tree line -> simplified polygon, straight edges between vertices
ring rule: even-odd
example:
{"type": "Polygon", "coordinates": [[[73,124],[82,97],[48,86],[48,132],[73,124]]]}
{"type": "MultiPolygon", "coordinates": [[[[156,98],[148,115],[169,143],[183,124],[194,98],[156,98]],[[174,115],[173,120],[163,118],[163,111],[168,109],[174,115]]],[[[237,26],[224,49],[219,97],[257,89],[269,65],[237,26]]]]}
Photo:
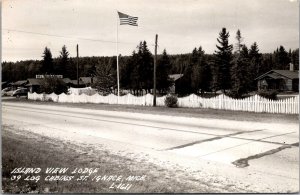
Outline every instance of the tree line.
{"type": "MultiPolygon", "coordinates": [[[[161,94],[166,93],[172,82],[168,75],[173,74],[183,74],[183,76],[176,84],[176,90],[178,94],[183,95],[193,93],[202,94],[207,91],[212,92],[220,90],[235,97],[240,97],[249,92],[256,90],[256,85],[255,78],[264,73],[272,69],[289,69],[289,63],[293,63],[296,70],[299,70],[299,49],[291,50],[287,51],[282,45],[276,48],[273,53],[260,53],[258,43],[256,42],[249,46],[244,44],[244,38],[240,30],[236,32],[234,45],[229,43],[230,33],[223,27],[217,38],[216,51],[212,54],[206,54],[204,50],[201,46],[194,48],[190,54],[168,55],[166,49],[158,56],[157,71],[157,88],[161,94]]],[[[63,46],[58,57],[54,58],[49,48],[45,48],[42,56],[42,60],[30,60],[14,62],[2,62],[2,81],[12,81],[23,80],[29,78],[34,78],[36,74],[59,74],[71,79],[76,79],[77,75],[76,58],[69,56],[66,46],[63,46]]],[[[142,41],[132,53],[130,56],[119,56],[120,74],[120,85],[122,89],[130,90],[132,94],[139,95],[143,89],[149,93],[153,86],[153,56],[148,47],[146,41],[142,41]]],[[[97,78],[93,86],[110,94],[117,84],[116,77],[116,56],[108,57],[95,57],[79,57],[79,77],[91,76],[97,78]]]]}

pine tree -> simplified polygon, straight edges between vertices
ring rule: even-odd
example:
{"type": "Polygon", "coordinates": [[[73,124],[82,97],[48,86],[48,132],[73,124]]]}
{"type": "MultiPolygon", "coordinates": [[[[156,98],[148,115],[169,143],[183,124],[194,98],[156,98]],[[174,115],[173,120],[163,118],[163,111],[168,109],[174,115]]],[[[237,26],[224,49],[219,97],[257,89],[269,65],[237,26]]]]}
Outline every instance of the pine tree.
{"type": "Polygon", "coordinates": [[[252,70],[250,71],[253,71],[254,75],[253,74],[254,79],[263,73],[262,70],[262,66],[261,68],[262,64],[261,65],[262,61],[262,56],[259,52],[259,50],[258,46],[256,42],[254,42],[251,46],[249,52],[249,57],[251,62],[252,70]]]}
{"type": "Polygon", "coordinates": [[[77,68],[76,59],[74,58],[70,58],[69,61],[66,66],[66,72],[65,77],[67,77],[71,79],[76,79],[77,77],[77,68]]]}
{"type": "Polygon", "coordinates": [[[299,48],[297,49],[292,51],[291,59],[291,63],[295,64],[294,65],[294,69],[296,70],[299,70],[299,48]]]}
{"type": "Polygon", "coordinates": [[[197,93],[199,89],[200,80],[201,66],[200,68],[199,54],[196,47],[195,49],[194,47],[194,51],[193,49],[190,62],[190,66],[191,72],[190,70],[185,73],[187,74],[184,74],[184,77],[189,77],[190,79],[188,85],[192,86],[191,87],[191,92],[189,93],[197,93]]]}
{"type": "MultiPolygon", "coordinates": [[[[236,54],[233,60],[232,65],[231,73],[232,89],[232,96],[236,98],[240,98],[244,94],[248,92],[249,90],[250,75],[249,72],[249,64],[250,64],[248,56],[248,50],[247,48],[244,44],[240,49],[239,53],[236,54]]],[[[239,42],[238,38],[237,41],[239,42]]]]}
{"type": "Polygon", "coordinates": [[[198,48],[194,48],[192,52],[193,53],[188,56],[188,62],[186,63],[182,63],[182,64],[180,72],[183,76],[176,84],[176,92],[181,95],[185,95],[193,93],[197,93],[197,92],[199,88],[199,82],[198,78],[200,78],[199,71],[200,71],[199,62],[199,55],[197,49],[198,48]]]}
{"type": "Polygon", "coordinates": [[[274,67],[276,69],[283,69],[288,70],[289,68],[290,59],[288,55],[288,51],[287,53],[285,49],[283,46],[280,46],[274,53],[274,64],[275,62],[274,67]]]}
{"type": "Polygon", "coordinates": [[[59,74],[63,75],[64,77],[66,76],[69,60],[69,52],[67,50],[65,44],[62,48],[62,50],[60,52],[58,67],[56,69],[56,73],[59,74]]]}
{"type": "Polygon", "coordinates": [[[159,60],[158,59],[157,69],[156,73],[157,73],[156,77],[157,81],[157,89],[162,92],[166,92],[170,86],[171,84],[171,80],[170,82],[169,75],[171,66],[169,56],[167,55],[166,48],[165,50],[164,48],[163,53],[159,60]]]}
{"type": "Polygon", "coordinates": [[[53,64],[53,60],[52,55],[50,49],[49,50],[46,46],[45,49],[43,53],[43,60],[41,69],[41,73],[44,74],[53,74],[54,72],[53,64]]]}
{"type": "Polygon", "coordinates": [[[241,33],[239,29],[238,30],[236,34],[236,38],[237,42],[235,46],[235,50],[237,50],[235,52],[239,54],[241,52],[243,45],[242,43],[243,39],[241,35],[241,33]]]}
{"type": "Polygon", "coordinates": [[[251,46],[249,50],[249,62],[250,60],[249,69],[249,80],[250,86],[248,87],[252,90],[254,90],[258,87],[256,87],[256,83],[255,78],[256,78],[262,74],[264,73],[265,67],[262,67],[262,55],[259,51],[258,45],[255,41],[251,46]]]}
{"type": "Polygon", "coordinates": [[[201,45],[198,50],[194,49],[193,53],[192,53],[192,59],[194,58],[194,60],[192,60],[192,66],[191,81],[192,92],[194,93],[198,93],[200,89],[202,95],[205,92],[203,91],[208,91],[210,90],[211,78],[211,71],[210,67],[207,62],[206,55],[205,57],[205,52],[202,48],[201,45]],[[193,57],[193,56],[197,56],[195,57],[193,57]]]}
{"type": "Polygon", "coordinates": [[[184,67],[183,73],[183,77],[178,81],[177,82],[176,91],[181,95],[186,95],[192,93],[198,93],[200,90],[202,95],[205,91],[210,91],[211,89],[212,72],[211,71],[210,64],[208,64],[208,61],[205,55],[205,51],[203,50],[201,46],[200,46],[198,50],[195,47],[193,50],[191,55],[190,53],[189,62],[184,67]]]}
{"type": "Polygon", "coordinates": [[[240,30],[238,30],[236,34],[236,42],[235,53],[234,58],[232,62],[231,75],[232,89],[231,91],[233,96],[237,98],[241,97],[243,94],[247,92],[247,86],[249,77],[247,69],[249,64],[248,55],[248,50],[246,46],[242,44],[243,38],[242,38],[240,30]]]}
{"type": "Polygon", "coordinates": [[[126,89],[130,89],[131,90],[135,88],[133,87],[135,86],[131,85],[131,79],[133,72],[134,68],[138,65],[134,62],[135,55],[136,57],[136,53],[137,52],[133,51],[131,56],[130,57],[127,61],[123,63],[124,65],[122,69],[121,67],[120,74],[120,81],[122,88],[126,89]]]}
{"type": "Polygon", "coordinates": [[[106,95],[112,93],[113,88],[116,88],[117,82],[115,78],[116,78],[116,73],[113,69],[111,65],[107,63],[108,64],[101,64],[99,61],[96,67],[95,78],[96,78],[92,86],[93,87],[97,88],[97,89],[102,95],[106,95]]]}
{"type": "Polygon", "coordinates": [[[226,28],[223,28],[221,32],[219,34],[219,38],[217,38],[217,40],[220,45],[216,45],[218,51],[215,51],[214,55],[215,57],[215,68],[214,66],[215,72],[219,75],[213,75],[218,78],[217,79],[218,88],[225,92],[225,90],[230,89],[231,87],[231,81],[230,83],[231,78],[230,74],[232,55],[232,51],[233,47],[228,41],[229,35],[230,37],[229,32],[226,31],[226,28]]]}
{"type": "Polygon", "coordinates": [[[123,77],[122,79],[121,77],[121,82],[129,89],[133,89],[134,95],[140,95],[142,90],[145,89],[149,94],[151,89],[153,88],[153,58],[151,53],[148,48],[146,41],[144,41],[139,43],[137,47],[137,52],[133,51],[132,55],[128,61],[126,67],[122,73],[123,77]]]}
{"type": "Polygon", "coordinates": [[[148,48],[146,41],[143,41],[140,45],[141,48],[139,48],[138,56],[139,58],[140,68],[139,72],[141,80],[142,88],[143,89],[147,90],[148,93],[150,93],[150,89],[154,88],[153,87],[153,63],[154,63],[152,55],[148,48]]]}
{"type": "Polygon", "coordinates": [[[134,95],[139,95],[139,91],[142,90],[142,84],[141,77],[144,75],[140,75],[140,73],[142,70],[140,60],[141,62],[142,50],[142,43],[141,41],[138,47],[138,51],[136,52],[134,51],[132,55],[131,59],[129,63],[131,64],[132,69],[128,70],[131,71],[130,76],[130,85],[131,87],[134,91],[134,95]]]}
{"type": "Polygon", "coordinates": [[[211,91],[212,72],[211,69],[210,65],[208,62],[207,58],[205,54],[205,51],[201,48],[203,47],[199,47],[198,54],[199,52],[199,56],[200,72],[199,87],[201,91],[202,96],[203,95],[204,91],[211,91]]]}

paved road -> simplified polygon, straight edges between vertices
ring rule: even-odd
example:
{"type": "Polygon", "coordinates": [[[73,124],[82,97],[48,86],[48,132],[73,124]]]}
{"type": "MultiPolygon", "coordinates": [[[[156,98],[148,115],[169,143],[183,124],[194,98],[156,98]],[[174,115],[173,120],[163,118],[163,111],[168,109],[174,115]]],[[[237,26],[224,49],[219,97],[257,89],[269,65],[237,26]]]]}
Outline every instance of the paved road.
{"type": "Polygon", "coordinates": [[[16,103],[2,102],[2,124],[7,125],[12,125],[23,130],[37,133],[62,140],[83,145],[99,145],[108,149],[113,153],[129,157],[142,158],[172,169],[180,168],[186,170],[187,173],[203,182],[211,183],[217,188],[221,188],[225,191],[286,192],[297,192],[299,188],[299,134],[298,123],[288,123],[284,120],[273,123],[269,123],[208,119],[167,116],[122,112],[95,110],[48,105],[38,105],[26,103],[16,103]]]}

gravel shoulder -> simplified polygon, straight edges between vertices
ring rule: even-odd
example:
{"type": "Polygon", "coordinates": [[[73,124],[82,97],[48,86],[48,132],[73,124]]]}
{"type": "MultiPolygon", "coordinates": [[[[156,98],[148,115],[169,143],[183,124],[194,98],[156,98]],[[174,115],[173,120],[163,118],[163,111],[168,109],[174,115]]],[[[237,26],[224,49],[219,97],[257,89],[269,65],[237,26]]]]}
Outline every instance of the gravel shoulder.
{"type": "MultiPolygon", "coordinates": [[[[221,189],[210,186],[185,173],[185,171],[178,168],[171,169],[167,169],[151,163],[144,159],[134,158],[134,159],[116,155],[103,148],[88,146],[89,145],[82,146],[33,133],[24,131],[11,126],[2,126],[2,138],[3,150],[2,160],[3,164],[2,183],[4,193],[125,193],[178,193],[182,192],[195,193],[221,192],[221,189]],[[51,181],[45,181],[47,174],[43,172],[48,167],[67,167],[71,170],[78,168],[99,168],[99,171],[90,175],[87,181],[59,182],[51,181]],[[131,185],[129,190],[124,189],[110,188],[112,184],[117,182],[107,181],[100,181],[96,182],[91,180],[95,176],[103,176],[116,175],[126,178],[130,176],[146,176],[144,181],[132,181],[125,183],[131,185]],[[12,181],[11,179],[15,174],[11,173],[16,167],[29,167],[33,168],[38,167],[42,170],[40,174],[24,174],[19,181],[12,181]],[[23,181],[28,176],[36,176],[38,175],[42,177],[38,182],[30,181],[23,181]]],[[[74,174],[75,178],[81,176],[74,174]]]]}

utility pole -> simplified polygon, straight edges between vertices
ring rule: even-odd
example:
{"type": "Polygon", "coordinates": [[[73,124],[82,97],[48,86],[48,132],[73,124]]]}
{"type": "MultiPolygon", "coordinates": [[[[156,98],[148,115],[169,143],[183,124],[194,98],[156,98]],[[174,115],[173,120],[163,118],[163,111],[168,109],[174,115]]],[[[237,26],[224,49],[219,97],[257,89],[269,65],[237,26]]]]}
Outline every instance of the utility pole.
{"type": "Polygon", "coordinates": [[[77,52],[77,88],[79,85],[79,56],[78,47],[78,43],[76,48],[77,52]]]}
{"type": "Polygon", "coordinates": [[[155,108],[156,104],[156,74],[157,58],[157,42],[158,36],[156,33],[155,42],[155,49],[154,64],[154,81],[153,94],[154,98],[153,96],[153,105],[155,108]]]}

